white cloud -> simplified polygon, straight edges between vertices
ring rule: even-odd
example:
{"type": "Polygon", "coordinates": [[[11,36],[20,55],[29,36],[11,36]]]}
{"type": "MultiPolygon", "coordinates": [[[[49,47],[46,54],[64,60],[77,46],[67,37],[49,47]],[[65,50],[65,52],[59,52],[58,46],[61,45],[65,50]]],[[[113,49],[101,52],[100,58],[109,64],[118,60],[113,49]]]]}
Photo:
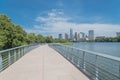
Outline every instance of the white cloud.
{"type": "Polygon", "coordinates": [[[52,17],[53,17],[57,15],[53,12],[47,14],[52,17]]]}
{"type": "Polygon", "coordinates": [[[35,21],[40,22],[48,23],[53,22],[65,22],[69,20],[68,18],[63,16],[64,14],[64,12],[60,10],[56,11],[58,10],[52,9],[52,11],[48,13],[47,17],[43,17],[39,16],[35,19],[35,21]]]}
{"type": "MultiPolygon", "coordinates": [[[[60,33],[69,33],[69,29],[71,28],[75,31],[73,32],[85,32],[87,35],[88,31],[88,30],[93,29],[95,32],[95,36],[115,36],[116,34],[116,32],[120,31],[120,25],[108,24],[103,24],[95,23],[91,24],[85,23],[79,23],[71,22],[69,21],[73,18],[69,17],[66,17],[63,11],[62,10],[58,10],[54,9],[52,11],[48,13],[47,17],[39,16],[34,20],[41,23],[42,22],[43,24],[42,25],[40,24],[34,25],[34,30],[31,31],[42,33],[40,34],[43,34],[48,33],[53,35],[56,36],[60,33]]],[[[97,20],[99,20],[102,18],[100,17],[96,17],[97,20]]]]}

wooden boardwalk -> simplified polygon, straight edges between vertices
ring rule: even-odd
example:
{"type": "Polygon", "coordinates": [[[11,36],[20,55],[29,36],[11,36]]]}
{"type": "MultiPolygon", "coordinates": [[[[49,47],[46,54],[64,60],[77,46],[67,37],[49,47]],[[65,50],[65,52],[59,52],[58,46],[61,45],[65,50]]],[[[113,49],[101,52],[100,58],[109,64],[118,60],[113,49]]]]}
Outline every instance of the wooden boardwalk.
{"type": "Polygon", "coordinates": [[[8,68],[2,72],[0,74],[0,80],[89,80],[85,75],[76,68],[68,61],[57,52],[51,48],[47,45],[42,45],[44,46],[41,46],[31,51],[24,56],[16,62],[13,64],[8,68]]]}

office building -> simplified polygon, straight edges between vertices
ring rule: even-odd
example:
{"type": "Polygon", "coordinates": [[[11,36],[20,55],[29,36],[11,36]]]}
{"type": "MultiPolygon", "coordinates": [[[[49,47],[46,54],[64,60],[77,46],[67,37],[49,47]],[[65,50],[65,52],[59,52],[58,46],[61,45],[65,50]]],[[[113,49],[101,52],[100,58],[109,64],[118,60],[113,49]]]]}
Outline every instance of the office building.
{"type": "Polygon", "coordinates": [[[89,39],[87,35],[85,37],[86,42],[87,41],[89,40],[89,39]]]}
{"type": "Polygon", "coordinates": [[[85,41],[86,40],[86,36],[85,33],[82,32],[81,35],[82,33],[82,41],[85,41]]]}
{"type": "Polygon", "coordinates": [[[75,36],[74,37],[76,42],[78,39],[78,35],[76,31],[75,33],[75,36]]]}
{"type": "Polygon", "coordinates": [[[69,36],[66,32],[65,35],[65,40],[69,40],[69,36]]]}
{"type": "Polygon", "coordinates": [[[63,39],[63,38],[62,34],[57,35],[59,36],[59,39],[63,39]]]}
{"type": "Polygon", "coordinates": [[[80,34],[79,32],[77,37],[78,41],[80,41],[80,34]]]}
{"type": "Polygon", "coordinates": [[[89,30],[88,35],[89,40],[94,40],[94,30],[89,30]]]}
{"type": "Polygon", "coordinates": [[[72,40],[74,40],[73,31],[70,27],[70,40],[74,41],[72,40]]]}
{"type": "Polygon", "coordinates": [[[86,39],[85,33],[81,32],[78,34],[78,40],[81,41],[85,41],[86,39]]]}
{"type": "Polygon", "coordinates": [[[119,37],[120,37],[120,32],[116,32],[116,36],[119,37]]]}

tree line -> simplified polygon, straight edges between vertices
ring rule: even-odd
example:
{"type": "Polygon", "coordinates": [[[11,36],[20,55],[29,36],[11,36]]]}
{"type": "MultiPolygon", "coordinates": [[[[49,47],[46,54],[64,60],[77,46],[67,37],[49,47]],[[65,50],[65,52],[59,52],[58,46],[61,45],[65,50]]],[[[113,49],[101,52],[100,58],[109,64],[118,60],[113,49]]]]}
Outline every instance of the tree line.
{"type": "Polygon", "coordinates": [[[60,42],[67,42],[64,40],[55,39],[51,36],[48,36],[46,37],[40,34],[37,34],[37,35],[34,33],[28,33],[19,25],[15,25],[8,16],[0,14],[0,50],[5,49],[11,48],[23,45],[38,43],[45,43],[60,42]]]}
{"type": "Polygon", "coordinates": [[[95,42],[120,42],[120,37],[104,37],[106,38],[101,38],[95,39],[95,42]]]}

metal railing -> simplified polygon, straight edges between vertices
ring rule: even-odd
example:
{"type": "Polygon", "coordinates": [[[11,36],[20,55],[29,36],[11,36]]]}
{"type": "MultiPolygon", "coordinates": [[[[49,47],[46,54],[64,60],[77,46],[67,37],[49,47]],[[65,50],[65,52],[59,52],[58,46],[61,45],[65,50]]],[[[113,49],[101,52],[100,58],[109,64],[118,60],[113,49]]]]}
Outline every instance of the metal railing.
{"type": "Polygon", "coordinates": [[[0,51],[0,72],[1,72],[7,68],[8,67],[19,59],[26,54],[26,53],[39,46],[41,44],[31,44],[33,45],[29,45],[17,47],[5,50],[0,51]]]}
{"type": "Polygon", "coordinates": [[[96,80],[120,80],[120,58],[112,56],[99,53],[89,51],[85,50],[79,49],[72,47],[59,44],[50,44],[48,45],[57,51],[68,60],[73,64],[79,69],[89,76],[91,79],[96,80]]]}

